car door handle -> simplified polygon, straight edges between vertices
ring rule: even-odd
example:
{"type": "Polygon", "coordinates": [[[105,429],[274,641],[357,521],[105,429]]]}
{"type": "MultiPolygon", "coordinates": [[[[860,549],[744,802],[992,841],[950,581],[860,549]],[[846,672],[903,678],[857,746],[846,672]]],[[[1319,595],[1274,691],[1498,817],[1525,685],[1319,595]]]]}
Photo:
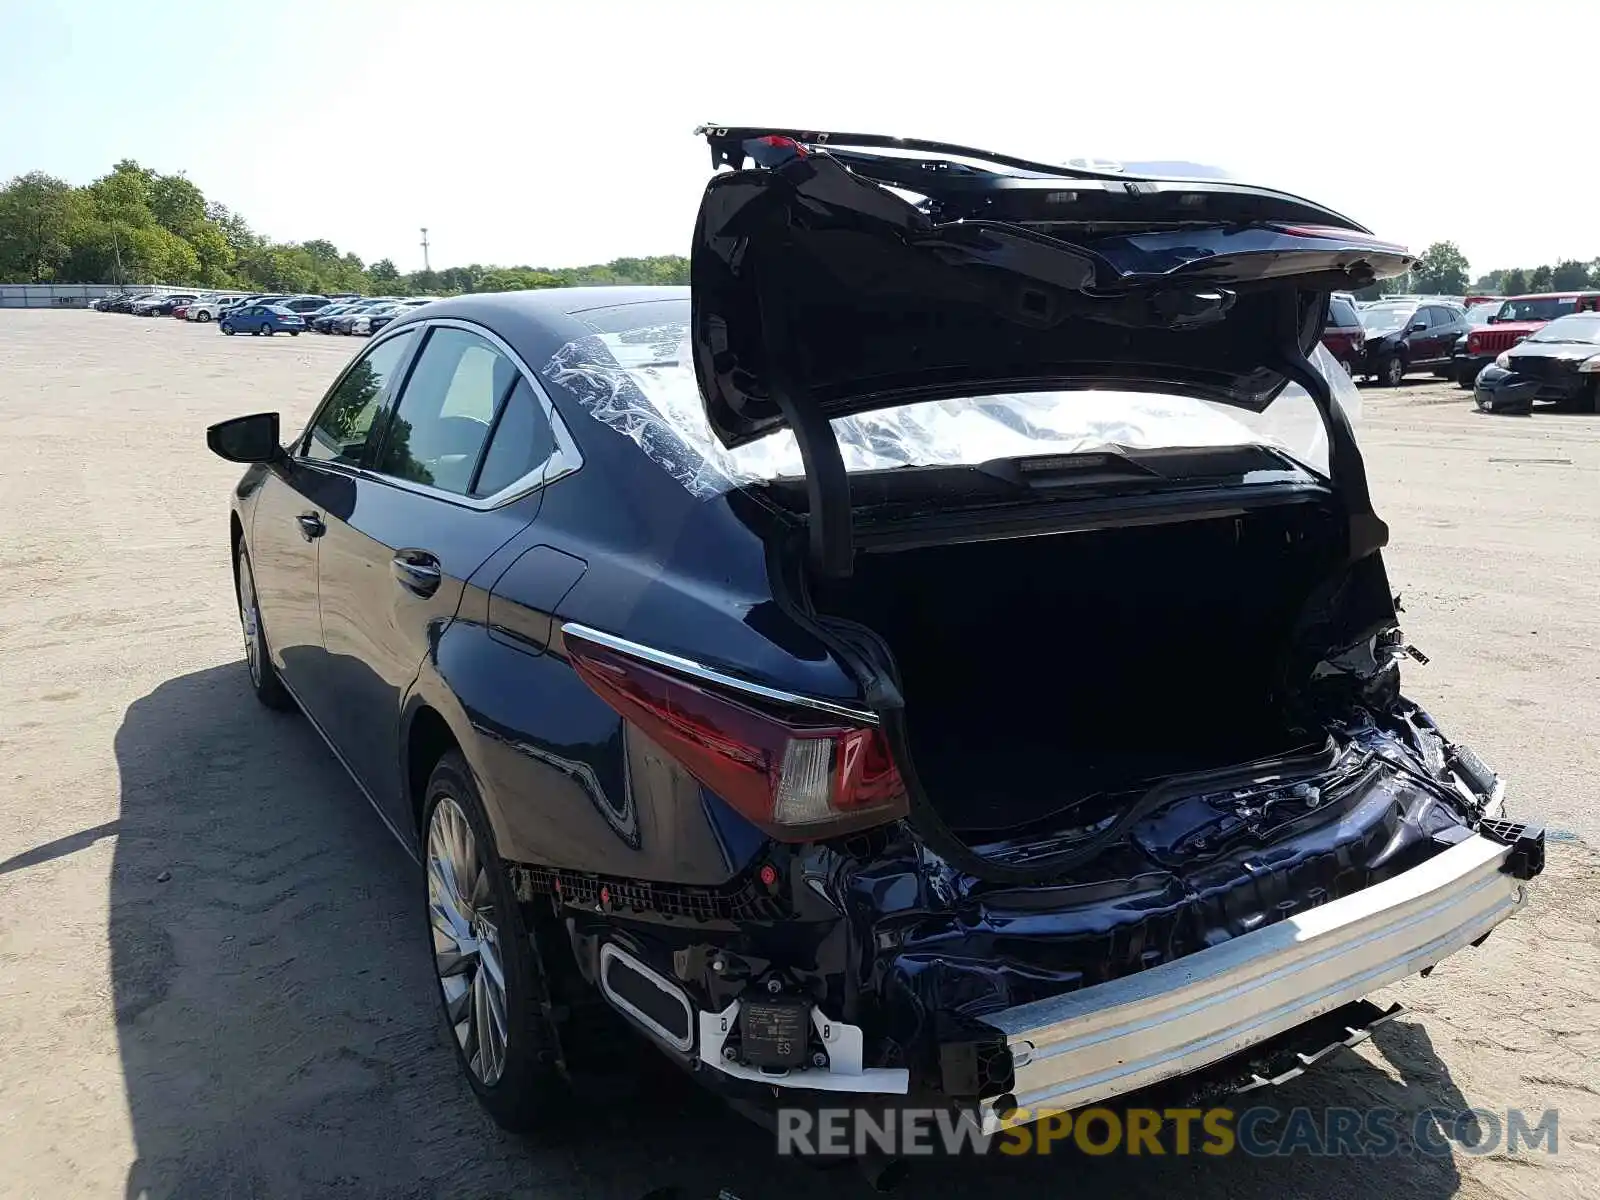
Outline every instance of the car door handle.
{"type": "Polygon", "coordinates": [[[400,585],[418,596],[429,597],[439,588],[442,578],[441,566],[438,559],[427,551],[403,550],[396,553],[391,562],[393,574],[400,585]]]}
{"type": "Polygon", "coordinates": [[[318,514],[314,512],[300,514],[296,519],[302,536],[308,542],[323,535],[326,531],[326,526],[318,514]]]}

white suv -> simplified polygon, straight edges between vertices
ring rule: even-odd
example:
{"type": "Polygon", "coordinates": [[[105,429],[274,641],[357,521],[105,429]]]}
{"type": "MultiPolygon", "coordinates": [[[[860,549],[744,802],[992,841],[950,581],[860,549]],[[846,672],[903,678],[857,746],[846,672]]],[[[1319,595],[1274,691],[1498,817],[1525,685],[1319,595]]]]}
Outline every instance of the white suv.
{"type": "Polygon", "coordinates": [[[185,315],[187,320],[204,323],[219,319],[221,315],[240,301],[243,297],[234,295],[232,296],[215,296],[207,297],[189,306],[185,315]]]}

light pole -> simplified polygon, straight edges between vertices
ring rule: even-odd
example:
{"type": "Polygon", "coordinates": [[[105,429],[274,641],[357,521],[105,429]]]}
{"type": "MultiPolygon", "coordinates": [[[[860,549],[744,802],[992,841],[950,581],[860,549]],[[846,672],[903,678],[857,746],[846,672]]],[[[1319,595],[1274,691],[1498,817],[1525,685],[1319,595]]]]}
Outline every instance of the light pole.
{"type": "Polygon", "coordinates": [[[431,273],[431,268],[429,262],[429,252],[428,231],[427,227],[421,227],[421,231],[422,237],[421,246],[424,258],[424,269],[425,273],[431,273]]]}

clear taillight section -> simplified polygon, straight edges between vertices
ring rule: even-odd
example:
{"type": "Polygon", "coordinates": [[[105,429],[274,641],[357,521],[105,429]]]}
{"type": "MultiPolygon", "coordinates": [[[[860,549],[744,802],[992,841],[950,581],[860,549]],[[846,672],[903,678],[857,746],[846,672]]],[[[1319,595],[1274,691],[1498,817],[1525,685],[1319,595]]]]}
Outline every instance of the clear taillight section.
{"type": "Polygon", "coordinates": [[[784,704],[682,674],[580,638],[565,639],[570,663],[587,685],[712,792],[773,837],[787,841],[817,840],[875,825],[906,815],[906,790],[881,730],[798,705],[784,704]]]}

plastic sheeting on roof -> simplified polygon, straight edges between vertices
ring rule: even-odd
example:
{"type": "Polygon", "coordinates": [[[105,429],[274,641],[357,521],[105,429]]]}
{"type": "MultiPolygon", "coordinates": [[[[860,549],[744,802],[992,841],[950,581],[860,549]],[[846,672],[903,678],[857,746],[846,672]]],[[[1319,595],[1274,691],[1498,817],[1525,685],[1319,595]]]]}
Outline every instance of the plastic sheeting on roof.
{"type": "MultiPolygon", "coordinates": [[[[1262,414],[1202,400],[1151,393],[1088,391],[1010,394],[916,403],[832,421],[849,472],[912,466],[975,464],[995,459],[1103,450],[1266,445],[1282,450],[1321,476],[1329,473],[1326,434],[1314,404],[1304,390],[1292,383],[1262,414]]],[[[798,445],[787,430],[730,451],[711,432],[694,374],[686,324],[672,323],[595,334],[570,342],[555,353],[540,373],[575,396],[592,418],[630,439],[696,497],[712,497],[746,484],[804,474],[798,445]]],[[[1360,394],[1338,363],[1319,345],[1313,359],[1352,421],[1359,419],[1360,394]]]]}

